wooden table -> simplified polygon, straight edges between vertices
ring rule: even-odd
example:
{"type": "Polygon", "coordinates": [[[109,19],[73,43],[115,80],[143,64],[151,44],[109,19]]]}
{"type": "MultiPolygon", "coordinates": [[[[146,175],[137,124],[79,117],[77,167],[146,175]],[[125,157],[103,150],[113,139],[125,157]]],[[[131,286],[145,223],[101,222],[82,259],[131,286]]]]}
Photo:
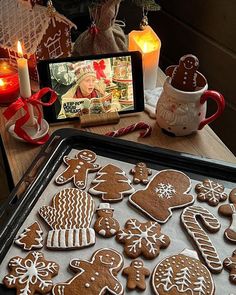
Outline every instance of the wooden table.
{"type": "MultiPolygon", "coordinates": [[[[101,134],[124,127],[137,122],[143,121],[151,125],[153,129],[151,136],[144,138],[138,138],[138,131],[121,137],[123,139],[149,145],[155,147],[159,147],[209,158],[226,161],[227,162],[236,163],[236,158],[232,153],[212,130],[209,126],[204,127],[204,129],[194,134],[183,137],[170,137],[164,134],[153,119],[152,119],[144,112],[123,117],[118,124],[85,128],[82,129],[94,133],[101,134]]],[[[4,108],[1,108],[0,123],[1,136],[14,183],[15,184],[19,181],[35,157],[39,152],[41,148],[40,146],[36,146],[18,141],[11,137],[5,129],[5,121],[2,114],[4,108]]],[[[79,123],[75,121],[71,123],[55,124],[50,126],[50,134],[54,131],[60,128],[80,128],[79,123]]],[[[165,74],[159,69],[158,82],[158,86],[163,85],[165,74]]]]}

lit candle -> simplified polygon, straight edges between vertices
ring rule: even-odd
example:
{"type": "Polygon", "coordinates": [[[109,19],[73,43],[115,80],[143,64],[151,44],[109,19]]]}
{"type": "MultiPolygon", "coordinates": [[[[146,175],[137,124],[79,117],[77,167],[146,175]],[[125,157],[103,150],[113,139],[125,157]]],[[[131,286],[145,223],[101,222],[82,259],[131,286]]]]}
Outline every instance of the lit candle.
{"type": "Polygon", "coordinates": [[[19,86],[18,75],[15,69],[12,67],[7,59],[0,59],[0,105],[7,105],[11,103],[18,98],[19,94],[19,86]]]}
{"type": "Polygon", "coordinates": [[[140,31],[132,31],[129,35],[129,51],[140,51],[142,54],[143,71],[144,85],[144,89],[152,89],[156,87],[157,78],[157,74],[159,59],[161,45],[161,41],[153,30],[150,26],[146,26],[144,30],[140,31]]]}
{"type": "MultiPolygon", "coordinates": [[[[30,97],[31,95],[31,88],[29,74],[28,67],[28,63],[27,59],[23,57],[23,52],[22,47],[20,42],[18,41],[17,45],[17,49],[19,57],[17,60],[18,71],[20,87],[20,93],[21,97],[26,99],[30,97]]],[[[31,125],[31,126],[35,125],[34,114],[33,110],[33,106],[30,104],[28,104],[28,106],[30,117],[29,122],[28,120],[27,125],[31,125]]]]}

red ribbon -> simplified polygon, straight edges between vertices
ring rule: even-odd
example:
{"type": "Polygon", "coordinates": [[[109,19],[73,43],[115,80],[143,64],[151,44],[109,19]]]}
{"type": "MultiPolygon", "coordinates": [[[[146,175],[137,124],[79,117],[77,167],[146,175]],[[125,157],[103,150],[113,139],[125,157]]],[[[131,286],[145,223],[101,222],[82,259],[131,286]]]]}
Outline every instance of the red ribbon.
{"type": "Polygon", "coordinates": [[[93,62],[93,66],[96,72],[97,79],[104,78],[106,78],[106,76],[104,72],[104,71],[106,67],[104,60],[102,60],[98,62],[93,62]]]}
{"type": "Polygon", "coordinates": [[[26,131],[22,128],[26,122],[30,119],[30,115],[28,105],[29,104],[33,105],[36,108],[37,112],[37,122],[39,126],[41,126],[42,120],[42,113],[40,109],[39,105],[45,106],[49,106],[53,104],[56,100],[57,98],[57,94],[50,88],[46,87],[34,94],[29,98],[25,99],[21,97],[20,97],[7,108],[3,113],[4,117],[8,120],[12,118],[16,113],[18,111],[23,108],[25,111],[25,115],[20,118],[15,122],[15,126],[14,131],[17,136],[28,142],[35,144],[44,144],[48,139],[50,134],[46,134],[43,138],[39,139],[34,139],[30,136],[28,135],[26,131]],[[42,102],[41,99],[46,93],[50,93],[50,98],[48,102],[46,103],[42,102]]]}

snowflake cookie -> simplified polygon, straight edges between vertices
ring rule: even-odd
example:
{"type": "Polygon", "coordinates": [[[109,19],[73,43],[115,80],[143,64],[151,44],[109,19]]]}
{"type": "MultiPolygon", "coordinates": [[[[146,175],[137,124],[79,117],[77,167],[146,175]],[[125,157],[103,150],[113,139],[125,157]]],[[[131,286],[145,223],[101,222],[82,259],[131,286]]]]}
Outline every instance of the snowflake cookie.
{"type": "Polygon", "coordinates": [[[198,257],[197,252],[191,250],[185,249],[181,253],[171,256],[165,258],[157,264],[153,272],[152,279],[152,284],[154,291],[156,295],[164,295],[169,294],[176,295],[180,294],[185,295],[189,294],[194,295],[211,295],[215,294],[215,288],[212,276],[208,269],[201,263],[198,257]]]}
{"type": "Polygon", "coordinates": [[[196,193],[197,191],[198,195],[197,193],[197,199],[200,201],[204,201],[208,202],[208,204],[212,206],[216,206],[218,205],[220,201],[224,201],[227,199],[227,195],[224,191],[224,186],[218,183],[208,179],[207,179],[200,183],[195,186],[196,193]]]}
{"type": "Polygon", "coordinates": [[[170,169],[168,170],[163,170],[158,173],[153,177],[148,185],[145,189],[139,190],[135,192],[129,197],[129,201],[136,207],[156,221],[160,223],[165,223],[172,215],[172,209],[186,206],[194,202],[194,196],[187,194],[191,188],[191,181],[189,177],[180,171],[170,169]]]}
{"type": "Polygon", "coordinates": [[[8,265],[10,270],[10,273],[4,277],[3,282],[8,288],[16,288],[16,295],[32,295],[36,293],[39,294],[46,294],[51,291],[52,287],[53,287],[52,278],[58,274],[59,266],[57,263],[50,261],[46,261],[42,253],[34,251],[29,253],[24,259],[18,256],[11,259],[8,265]]]}
{"type": "Polygon", "coordinates": [[[152,259],[158,256],[161,248],[166,248],[170,245],[170,240],[168,236],[161,233],[161,226],[156,222],[150,221],[142,223],[135,219],[129,219],[126,223],[123,230],[119,230],[116,236],[116,240],[121,243],[125,244],[124,247],[124,251],[128,257],[135,258],[141,255],[148,259],[152,259]]]}

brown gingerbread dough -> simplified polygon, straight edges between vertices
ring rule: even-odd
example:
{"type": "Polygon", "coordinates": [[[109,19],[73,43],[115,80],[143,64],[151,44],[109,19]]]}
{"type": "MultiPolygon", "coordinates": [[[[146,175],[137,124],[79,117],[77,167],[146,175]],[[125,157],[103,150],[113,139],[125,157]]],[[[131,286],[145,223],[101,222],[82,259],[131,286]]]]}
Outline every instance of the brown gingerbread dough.
{"type": "Polygon", "coordinates": [[[152,174],[152,173],[151,169],[147,168],[146,164],[142,162],[140,162],[136,164],[134,168],[130,170],[130,174],[134,175],[133,176],[133,183],[135,184],[139,184],[139,183],[143,184],[147,184],[149,181],[148,177],[152,174]]]}

